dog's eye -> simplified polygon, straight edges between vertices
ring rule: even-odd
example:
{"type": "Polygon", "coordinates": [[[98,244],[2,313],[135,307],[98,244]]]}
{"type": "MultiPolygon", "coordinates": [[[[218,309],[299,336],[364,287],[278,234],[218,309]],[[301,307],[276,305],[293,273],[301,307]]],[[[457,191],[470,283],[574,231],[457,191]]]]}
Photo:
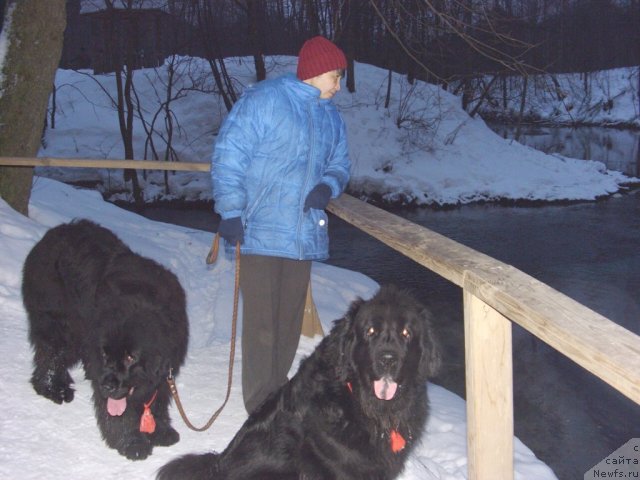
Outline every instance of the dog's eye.
{"type": "Polygon", "coordinates": [[[370,337],[376,334],[376,330],[375,327],[372,326],[368,328],[366,332],[366,335],[370,337]]]}
{"type": "Polygon", "coordinates": [[[404,338],[408,340],[411,338],[411,334],[410,330],[406,327],[402,330],[401,334],[404,338]]]}

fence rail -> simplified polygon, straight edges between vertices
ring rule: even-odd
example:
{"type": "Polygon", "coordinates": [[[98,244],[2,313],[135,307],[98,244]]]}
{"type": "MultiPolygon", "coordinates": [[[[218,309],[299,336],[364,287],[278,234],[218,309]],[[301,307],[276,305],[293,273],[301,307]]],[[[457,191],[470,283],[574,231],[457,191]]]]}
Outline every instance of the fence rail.
{"type": "MultiPolygon", "coordinates": [[[[513,394],[511,326],[515,322],[640,405],[640,337],[519,270],[418,225],[347,195],[343,195],[338,199],[331,201],[328,208],[332,213],[455,284],[463,289],[466,366],[468,468],[470,479],[499,478],[503,480],[513,479],[513,394]]],[[[63,166],[105,168],[130,168],[172,170],[209,171],[209,164],[146,161],[34,159],[0,157],[0,165],[25,166],[63,166]]]]}
{"type": "Polygon", "coordinates": [[[186,162],[175,162],[143,160],[92,159],[66,159],[47,157],[30,158],[26,157],[0,157],[0,165],[8,166],[29,167],[58,167],[124,169],[159,170],[180,171],[195,171],[208,172],[210,169],[210,163],[186,162]]]}

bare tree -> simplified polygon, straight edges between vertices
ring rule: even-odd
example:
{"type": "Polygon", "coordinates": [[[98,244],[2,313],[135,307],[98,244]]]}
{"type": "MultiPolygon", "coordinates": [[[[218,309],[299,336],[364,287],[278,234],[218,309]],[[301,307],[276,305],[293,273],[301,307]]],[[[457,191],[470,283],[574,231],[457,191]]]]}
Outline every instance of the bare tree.
{"type": "MultiPolygon", "coordinates": [[[[119,126],[123,143],[125,159],[134,159],[133,134],[133,122],[136,110],[133,99],[133,76],[136,60],[133,45],[134,26],[131,20],[126,14],[131,12],[134,7],[134,0],[122,0],[121,16],[117,11],[116,0],[104,0],[105,7],[107,12],[107,34],[104,49],[114,61],[115,76],[117,92],[117,110],[119,126]]],[[[125,182],[131,182],[134,201],[138,204],[142,203],[142,194],[136,170],[132,169],[125,169],[123,176],[125,182]]]]}
{"type": "MultiPolygon", "coordinates": [[[[155,90],[156,111],[151,113],[149,121],[142,107],[142,100],[136,95],[137,114],[146,133],[145,150],[144,158],[147,159],[150,150],[152,160],[159,160],[160,156],[155,138],[159,137],[164,149],[163,161],[180,161],[179,156],[173,145],[173,139],[176,134],[181,135],[186,134],[172,108],[174,102],[186,96],[191,91],[211,93],[210,83],[207,78],[203,76],[198,66],[198,62],[188,58],[171,55],[165,62],[165,67],[157,68],[145,73],[149,83],[155,90]],[[162,72],[166,71],[166,78],[162,72]],[[158,126],[161,122],[163,126],[158,126]],[[191,66],[195,63],[195,67],[191,66]]],[[[170,194],[168,178],[170,172],[165,170],[164,177],[166,194],[170,194]]]]}
{"type": "MultiPolygon", "coordinates": [[[[5,6],[2,29],[8,39],[8,48],[3,68],[0,77],[0,156],[37,156],[40,145],[46,114],[47,105],[61,53],[66,22],[65,9],[65,0],[8,0],[5,6]]],[[[5,201],[19,212],[28,215],[28,207],[33,171],[30,167],[0,167],[0,194],[5,201]]]]}
{"type": "Polygon", "coordinates": [[[201,42],[219,93],[223,99],[226,109],[230,111],[237,99],[237,94],[233,86],[233,82],[226,69],[221,43],[217,33],[218,28],[221,22],[221,17],[227,16],[227,21],[232,17],[232,13],[227,11],[229,6],[224,1],[220,1],[213,5],[211,0],[194,0],[193,11],[202,38],[201,42]]]}
{"type": "Polygon", "coordinates": [[[473,105],[472,115],[477,112],[488,93],[487,84],[480,79],[489,73],[493,78],[492,85],[496,78],[507,74],[524,76],[542,71],[525,61],[528,53],[534,48],[533,44],[522,39],[522,22],[516,17],[515,4],[522,6],[522,3],[509,0],[490,2],[480,2],[472,0],[412,0],[408,1],[388,0],[383,1],[369,0],[371,7],[376,13],[384,27],[387,42],[390,37],[408,59],[407,71],[410,83],[416,75],[427,81],[440,83],[445,86],[455,83],[457,92],[461,92],[462,107],[466,109],[473,105]]]}
{"type": "Polygon", "coordinates": [[[265,9],[264,0],[237,0],[236,3],[245,10],[248,21],[248,34],[251,51],[254,59],[254,63],[256,74],[256,80],[259,81],[266,79],[266,70],[264,58],[264,40],[265,18],[265,9]]]}

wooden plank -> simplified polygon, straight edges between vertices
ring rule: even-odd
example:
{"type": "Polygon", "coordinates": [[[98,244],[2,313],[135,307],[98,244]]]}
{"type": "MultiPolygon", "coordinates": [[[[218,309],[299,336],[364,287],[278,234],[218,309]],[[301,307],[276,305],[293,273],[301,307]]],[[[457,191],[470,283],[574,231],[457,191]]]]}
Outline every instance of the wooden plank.
{"type": "Polygon", "coordinates": [[[193,162],[174,162],[142,160],[89,159],[66,159],[46,157],[33,158],[21,157],[0,157],[0,165],[13,166],[67,167],[84,168],[140,169],[145,170],[193,171],[210,172],[210,166],[209,162],[205,163],[193,162]]]}
{"type": "Polygon", "coordinates": [[[503,316],[473,295],[465,291],[463,295],[465,331],[467,420],[468,471],[470,480],[499,479],[504,480],[513,480],[514,471],[513,462],[513,445],[514,425],[513,421],[512,356],[511,322],[503,316]]]}
{"type": "MultiPolygon", "coordinates": [[[[461,287],[465,269],[469,267],[471,263],[482,260],[482,255],[467,248],[443,236],[353,197],[344,194],[337,199],[331,200],[327,210],[373,236],[387,245],[461,287]]],[[[487,262],[491,258],[486,256],[487,262]]]]}
{"type": "Polygon", "coordinates": [[[308,337],[313,338],[317,335],[324,336],[323,328],[313,299],[311,281],[308,287],[304,311],[302,329],[301,335],[308,337]]]}
{"type": "Polygon", "coordinates": [[[640,337],[536,279],[508,265],[498,265],[497,260],[492,269],[465,272],[464,290],[473,294],[560,352],[640,405],[640,337]]]}

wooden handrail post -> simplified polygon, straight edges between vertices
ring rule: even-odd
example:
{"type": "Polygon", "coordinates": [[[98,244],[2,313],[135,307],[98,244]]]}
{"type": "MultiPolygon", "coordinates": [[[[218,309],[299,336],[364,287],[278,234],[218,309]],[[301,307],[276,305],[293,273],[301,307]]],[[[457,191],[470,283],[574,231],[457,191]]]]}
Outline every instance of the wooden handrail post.
{"type": "Polygon", "coordinates": [[[513,453],[513,380],[511,322],[501,314],[466,290],[463,292],[464,312],[466,364],[467,442],[468,456],[468,479],[473,480],[486,480],[490,479],[513,480],[514,476],[513,453]]]}

